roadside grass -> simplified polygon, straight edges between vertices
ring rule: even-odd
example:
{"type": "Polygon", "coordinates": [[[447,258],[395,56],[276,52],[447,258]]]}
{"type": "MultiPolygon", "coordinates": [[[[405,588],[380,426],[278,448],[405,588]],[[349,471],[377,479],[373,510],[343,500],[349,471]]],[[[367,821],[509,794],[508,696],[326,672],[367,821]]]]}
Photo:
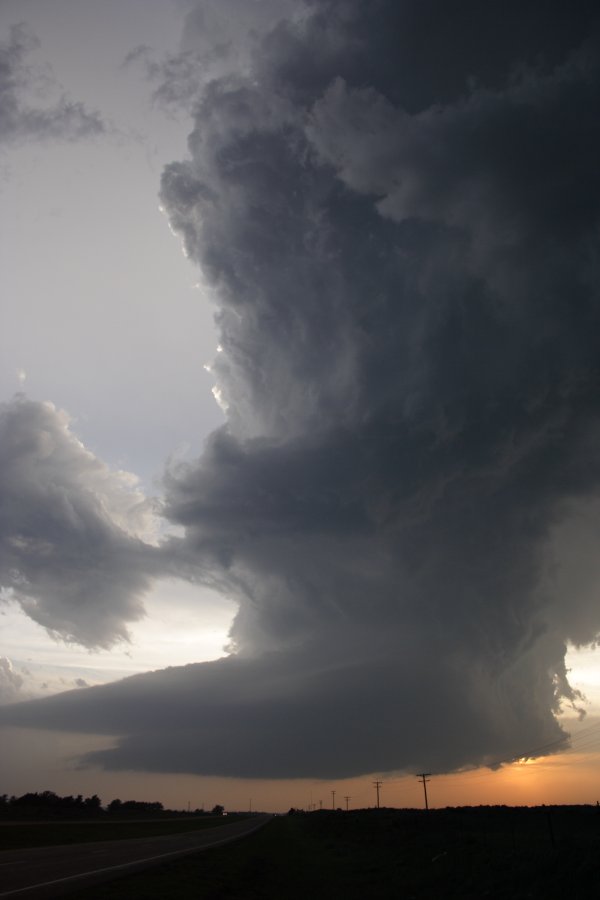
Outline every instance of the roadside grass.
{"type": "Polygon", "coordinates": [[[583,900],[597,895],[600,873],[598,815],[556,822],[550,831],[545,814],[531,815],[512,810],[474,811],[414,811],[374,810],[303,814],[275,818],[257,833],[232,844],[191,855],[145,872],[69,895],[75,900],[151,900],[199,898],[210,900],[292,900],[342,897],[346,900],[370,900],[444,898],[511,900],[538,898],[549,900],[583,900]]]}
{"type": "Polygon", "coordinates": [[[163,820],[159,819],[144,821],[108,820],[93,822],[62,821],[38,823],[34,822],[25,822],[3,823],[0,827],[0,851],[37,847],[62,845],[135,838],[140,838],[202,830],[232,823],[246,817],[242,815],[230,815],[226,817],[210,816],[163,820]]]}

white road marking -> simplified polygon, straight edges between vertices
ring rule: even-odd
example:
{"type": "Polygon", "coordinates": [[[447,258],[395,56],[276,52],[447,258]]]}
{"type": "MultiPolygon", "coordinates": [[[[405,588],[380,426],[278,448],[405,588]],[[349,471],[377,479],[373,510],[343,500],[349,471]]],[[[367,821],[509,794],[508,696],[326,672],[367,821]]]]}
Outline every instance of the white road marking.
{"type": "Polygon", "coordinates": [[[251,833],[265,823],[261,822],[251,829],[240,834],[222,838],[196,847],[177,850],[116,865],[88,871],[54,880],[33,884],[20,888],[0,893],[0,898],[17,896],[26,892],[70,882],[88,877],[130,868],[170,857],[185,855],[207,848],[217,846],[231,841],[251,833]]]}

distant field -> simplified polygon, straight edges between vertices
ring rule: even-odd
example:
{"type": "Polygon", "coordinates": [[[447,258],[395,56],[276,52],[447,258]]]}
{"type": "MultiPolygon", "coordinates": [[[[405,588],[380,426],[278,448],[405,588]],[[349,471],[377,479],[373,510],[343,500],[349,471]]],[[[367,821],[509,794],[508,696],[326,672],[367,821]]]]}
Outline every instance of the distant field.
{"type": "Polygon", "coordinates": [[[548,900],[587,900],[598,895],[600,880],[600,810],[590,807],[529,809],[487,808],[430,811],[372,810],[353,812],[319,812],[278,817],[255,834],[236,843],[207,851],[70,896],[74,900],[151,900],[199,898],[237,900],[289,900],[326,897],[332,900],[439,898],[524,900],[529,897],[548,900]]]}
{"type": "Polygon", "coordinates": [[[67,821],[58,821],[50,823],[20,822],[0,824],[0,851],[26,848],[111,840],[120,840],[178,833],[215,827],[238,820],[245,816],[206,816],[175,819],[158,819],[146,821],[104,820],[87,822],[67,821]]]}

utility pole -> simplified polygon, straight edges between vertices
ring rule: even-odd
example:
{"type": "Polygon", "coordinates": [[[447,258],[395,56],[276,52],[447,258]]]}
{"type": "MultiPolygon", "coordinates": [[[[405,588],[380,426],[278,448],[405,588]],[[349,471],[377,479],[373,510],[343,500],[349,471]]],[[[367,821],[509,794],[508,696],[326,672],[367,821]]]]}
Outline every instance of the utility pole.
{"type": "Polygon", "coordinates": [[[320,798],[319,803],[319,809],[322,810],[322,801],[320,798]]]}
{"type": "Polygon", "coordinates": [[[425,809],[427,810],[429,809],[428,804],[427,788],[426,786],[430,778],[431,773],[418,773],[417,778],[422,781],[424,791],[425,809]]]}
{"type": "Polygon", "coordinates": [[[346,810],[348,813],[348,805],[349,801],[351,798],[350,796],[346,796],[344,797],[346,804],[346,810]]]}
{"type": "Polygon", "coordinates": [[[375,786],[377,794],[377,807],[379,810],[380,806],[380,788],[383,782],[378,780],[373,783],[374,787],[375,786]]]}
{"type": "Polygon", "coordinates": [[[334,790],[331,791],[332,797],[332,809],[335,810],[335,797],[336,791],[334,790]]]}

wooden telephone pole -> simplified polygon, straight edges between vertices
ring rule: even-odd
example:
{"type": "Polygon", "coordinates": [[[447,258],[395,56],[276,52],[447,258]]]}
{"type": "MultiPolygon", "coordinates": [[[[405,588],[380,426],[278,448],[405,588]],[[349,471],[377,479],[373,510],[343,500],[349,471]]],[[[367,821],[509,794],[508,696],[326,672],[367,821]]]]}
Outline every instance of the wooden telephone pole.
{"type": "Polygon", "coordinates": [[[424,791],[425,809],[427,810],[429,809],[428,805],[427,784],[430,778],[431,773],[418,773],[417,778],[422,781],[424,791]]]}
{"type": "Polygon", "coordinates": [[[379,810],[380,806],[380,788],[383,782],[378,780],[373,783],[376,789],[377,795],[377,807],[379,810]]]}

